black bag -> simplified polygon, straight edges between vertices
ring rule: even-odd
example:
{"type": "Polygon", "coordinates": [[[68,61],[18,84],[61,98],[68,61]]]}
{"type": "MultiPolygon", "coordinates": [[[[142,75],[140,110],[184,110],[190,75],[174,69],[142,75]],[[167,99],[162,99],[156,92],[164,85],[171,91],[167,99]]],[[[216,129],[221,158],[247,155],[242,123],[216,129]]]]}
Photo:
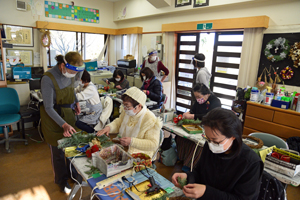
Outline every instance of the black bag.
{"type": "Polygon", "coordinates": [[[286,140],[286,141],[289,147],[289,149],[294,150],[298,152],[300,152],[300,137],[291,137],[286,140]]]}
{"type": "Polygon", "coordinates": [[[271,200],[269,199],[284,200],[285,198],[285,191],[284,187],[281,182],[267,172],[265,171],[263,171],[263,173],[261,181],[260,192],[258,198],[258,200],[271,200]]]}

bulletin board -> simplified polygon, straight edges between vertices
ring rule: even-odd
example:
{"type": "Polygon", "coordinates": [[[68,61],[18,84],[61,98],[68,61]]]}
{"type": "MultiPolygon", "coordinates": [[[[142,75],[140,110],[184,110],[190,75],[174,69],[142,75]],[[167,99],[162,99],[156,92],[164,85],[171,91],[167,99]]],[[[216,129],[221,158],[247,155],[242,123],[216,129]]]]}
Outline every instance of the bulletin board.
{"type": "MultiPolygon", "coordinates": [[[[300,42],[300,33],[282,33],[280,34],[264,34],[261,53],[259,65],[258,73],[257,77],[259,77],[263,71],[265,67],[269,70],[270,68],[270,64],[276,70],[277,66],[278,68],[277,73],[279,74],[285,67],[289,66],[293,71],[293,77],[290,79],[283,80],[285,85],[298,86],[300,86],[300,66],[297,68],[293,66],[293,61],[289,56],[290,52],[290,48],[292,48],[295,42],[300,42]],[[275,40],[279,38],[284,38],[289,47],[288,51],[284,51],[279,44],[279,47],[276,52],[275,44],[269,51],[270,53],[266,52],[266,48],[268,44],[274,44],[274,40],[275,40]],[[272,62],[270,58],[268,59],[266,55],[273,55],[278,57],[280,61],[276,61],[272,62]],[[281,59],[278,56],[282,55],[282,53],[286,53],[284,52],[288,52],[285,58],[283,54],[283,56],[281,59]]],[[[274,81],[275,76],[273,71],[272,70],[271,77],[274,81]]],[[[265,81],[265,76],[262,76],[262,81],[265,81]]],[[[267,76],[267,80],[269,83],[269,76],[267,76]]],[[[281,83],[278,84],[282,84],[282,81],[281,83]]]]}
{"type": "Polygon", "coordinates": [[[60,3],[56,2],[49,1],[45,1],[45,15],[46,17],[62,19],[78,21],[84,22],[95,23],[99,23],[99,10],[97,9],[88,8],[79,6],[73,6],[69,4],[60,3]]]}

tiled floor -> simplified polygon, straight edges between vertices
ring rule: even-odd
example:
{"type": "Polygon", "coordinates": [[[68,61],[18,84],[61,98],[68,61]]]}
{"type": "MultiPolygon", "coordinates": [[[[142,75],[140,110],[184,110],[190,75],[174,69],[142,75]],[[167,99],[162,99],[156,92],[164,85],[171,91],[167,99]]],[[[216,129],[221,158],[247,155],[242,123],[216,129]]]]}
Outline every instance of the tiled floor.
{"type": "MultiPolygon", "coordinates": [[[[19,199],[40,200],[66,200],[68,196],[60,192],[58,186],[53,181],[53,174],[51,166],[50,154],[50,150],[45,142],[37,143],[29,140],[29,145],[25,146],[23,142],[11,143],[11,153],[7,154],[3,145],[0,146],[0,200],[15,200],[19,199]]],[[[160,163],[156,163],[157,167],[157,171],[170,180],[173,173],[181,171],[180,163],[174,167],[166,167],[160,163]]],[[[300,200],[300,187],[288,186],[287,193],[288,200],[300,200]]],[[[83,199],[86,200],[90,199],[91,189],[87,187],[83,189],[83,199]]],[[[40,140],[36,129],[26,130],[26,133],[31,135],[35,139],[40,140]]],[[[80,192],[78,192],[74,199],[79,199],[80,192]]],[[[70,182],[71,186],[74,182],[70,182]]]]}

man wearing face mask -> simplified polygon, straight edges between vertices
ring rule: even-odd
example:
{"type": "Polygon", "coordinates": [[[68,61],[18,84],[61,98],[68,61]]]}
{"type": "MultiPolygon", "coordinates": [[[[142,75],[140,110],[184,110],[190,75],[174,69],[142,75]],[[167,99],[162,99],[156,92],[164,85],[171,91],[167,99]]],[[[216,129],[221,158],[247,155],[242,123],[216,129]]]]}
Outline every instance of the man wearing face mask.
{"type": "MultiPolygon", "coordinates": [[[[183,118],[187,119],[202,120],[203,115],[204,116],[210,111],[216,108],[221,107],[221,103],[219,99],[207,88],[205,84],[201,83],[202,84],[196,84],[192,90],[193,93],[196,99],[190,111],[183,114],[183,118]]],[[[179,160],[183,160],[183,166],[182,170],[184,171],[188,171],[190,169],[191,165],[192,155],[188,154],[191,152],[196,148],[196,144],[188,139],[176,136],[175,138],[177,149],[177,153],[179,160]]],[[[197,163],[200,158],[200,155],[201,151],[198,147],[197,152],[194,161],[194,165],[197,163]]]]}
{"type": "Polygon", "coordinates": [[[264,166],[262,161],[256,153],[242,141],[242,125],[239,119],[232,111],[220,108],[216,108],[203,117],[201,125],[203,126],[205,134],[202,135],[207,142],[204,145],[201,155],[201,157],[197,165],[191,172],[183,173],[175,173],[172,177],[172,181],[175,186],[179,187],[178,178],[187,179],[187,184],[182,189],[186,197],[202,200],[222,199],[223,200],[239,200],[243,199],[252,200],[257,200],[260,190],[261,179],[264,166]]]}
{"type": "Polygon", "coordinates": [[[65,193],[70,193],[71,189],[67,181],[69,177],[69,165],[65,161],[64,153],[61,149],[57,149],[58,143],[56,142],[64,137],[71,137],[76,131],[75,120],[75,113],[77,114],[81,112],[79,104],[75,94],[74,87],[75,78],[76,74],[81,72],[86,68],[82,60],[81,55],[77,52],[69,52],[64,56],[60,55],[56,56],[57,65],[44,74],[41,80],[41,92],[43,96],[43,105],[40,109],[41,119],[41,126],[45,139],[49,146],[51,151],[51,155],[52,165],[54,173],[55,183],[59,185],[61,191],[65,193]],[[75,111],[73,109],[75,106],[75,111]]]}
{"type": "Polygon", "coordinates": [[[162,62],[158,60],[157,53],[157,51],[155,49],[151,48],[147,51],[148,55],[148,59],[145,60],[143,64],[142,68],[147,67],[151,69],[154,73],[155,77],[163,83],[166,78],[169,74],[169,70],[166,68],[162,62]],[[163,71],[164,73],[163,77],[161,77],[160,72],[163,71]]]}
{"type": "Polygon", "coordinates": [[[137,153],[144,153],[148,155],[152,158],[159,145],[160,130],[162,127],[162,123],[161,119],[156,117],[151,111],[146,108],[146,96],[141,90],[136,87],[131,87],[122,95],[123,105],[121,108],[121,113],[120,117],[116,119],[111,123],[107,125],[104,129],[98,131],[97,136],[105,134],[108,136],[111,133],[117,133],[121,136],[120,141],[121,145],[128,147],[128,151],[130,154],[137,153]]]}

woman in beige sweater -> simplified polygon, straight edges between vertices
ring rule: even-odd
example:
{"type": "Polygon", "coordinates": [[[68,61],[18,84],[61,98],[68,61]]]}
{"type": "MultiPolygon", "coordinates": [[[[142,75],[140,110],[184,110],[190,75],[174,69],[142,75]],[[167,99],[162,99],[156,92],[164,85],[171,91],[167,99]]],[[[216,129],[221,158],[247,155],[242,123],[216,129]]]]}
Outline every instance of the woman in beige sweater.
{"type": "Polygon", "coordinates": [[[123,105],[121,108],[121,114],[119,118],[115,119],[112,123],[108,124],[105,128],[97,132],[98,136],[106,134],[108,137],[109,133],[117,133],[121,136],[120,141],[121,145],[128,146],[128,151],[130,154],[137,153],[144,153],[148,155],[152,158],[159,145],[160,131],[162,127],[162,123],[161,119],[156,117],[151,111],[146,108],[146,95],[139,89],[135,87],[131,87],[122,95],[123,105]]]}

